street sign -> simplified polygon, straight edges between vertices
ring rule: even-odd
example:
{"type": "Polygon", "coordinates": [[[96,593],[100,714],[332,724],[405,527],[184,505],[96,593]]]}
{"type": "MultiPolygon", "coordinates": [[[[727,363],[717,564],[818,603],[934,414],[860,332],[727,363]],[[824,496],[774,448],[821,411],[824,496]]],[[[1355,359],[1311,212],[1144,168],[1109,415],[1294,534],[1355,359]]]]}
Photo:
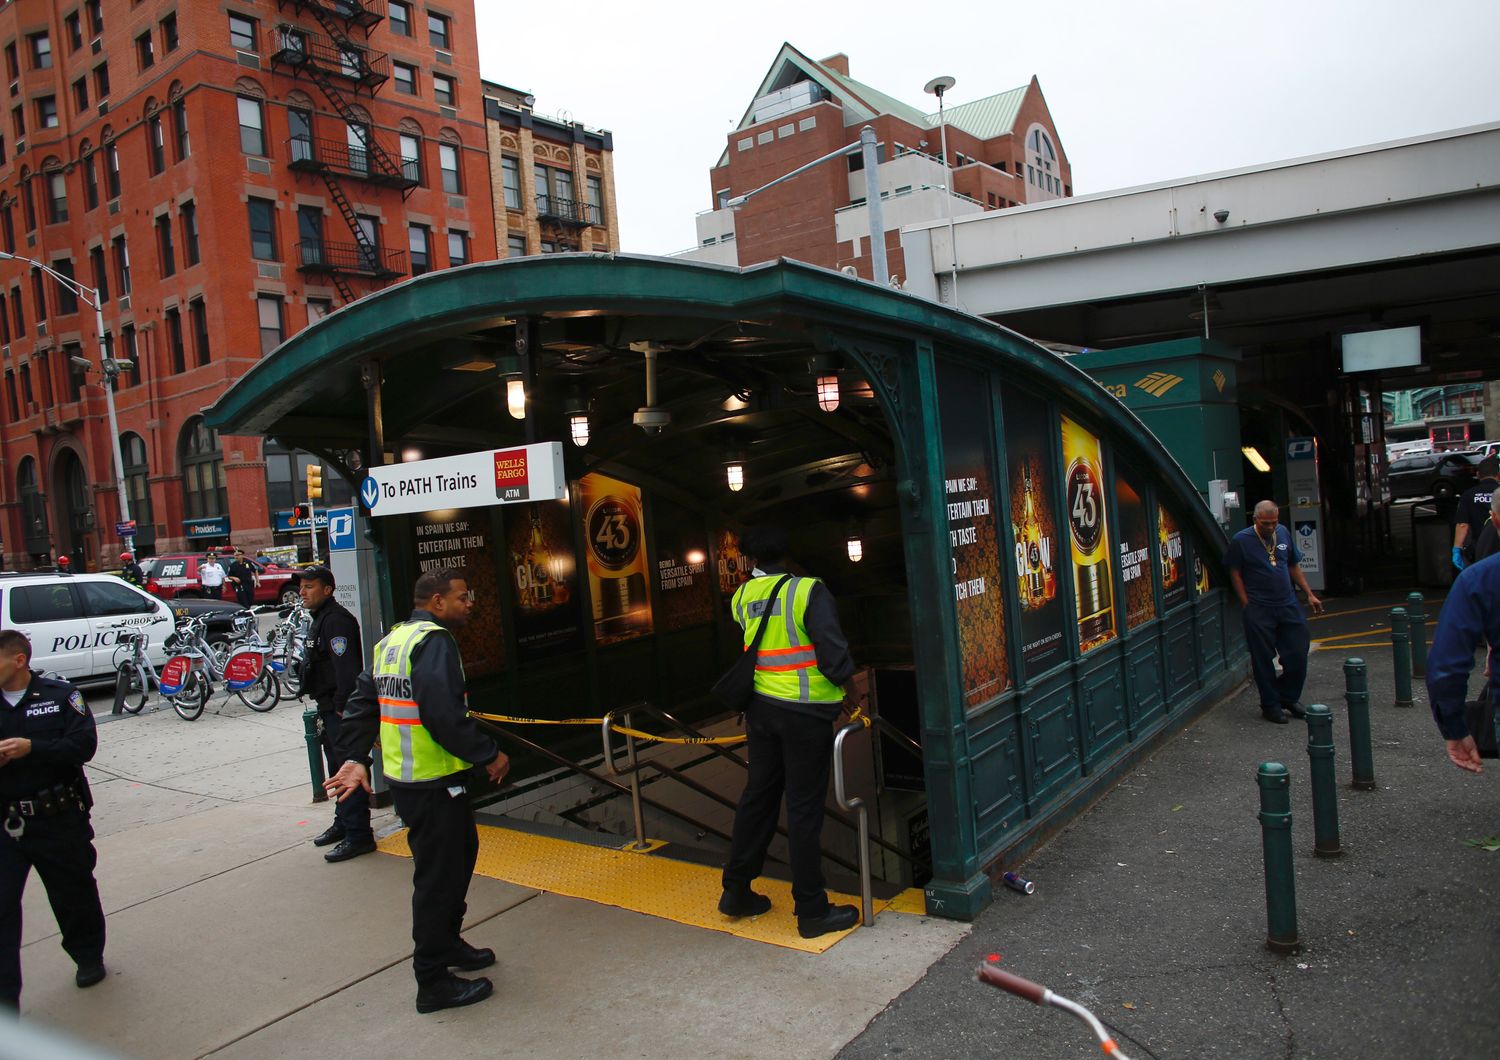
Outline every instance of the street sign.
{"type": "Polygon", "coordinates": [[[449,509],[562,499],[565,489],[562,447],[560,442],[545,442],[509,449],[491,450],[371,468],[360,488],[360,500],[371,515],[380,516],[449,509]]]}
{"type": "Polygon", "coordinates": [[[135,520],[116,522],[116,532],[117,536],[123,538],[137,536],[137,524],[135,520]]]}
{"type": "Polygon", "coordinates": [[[342,507],[327,510],[328,544],[330,552],[355,550],[356,544],[353,507],[342,507]]]}

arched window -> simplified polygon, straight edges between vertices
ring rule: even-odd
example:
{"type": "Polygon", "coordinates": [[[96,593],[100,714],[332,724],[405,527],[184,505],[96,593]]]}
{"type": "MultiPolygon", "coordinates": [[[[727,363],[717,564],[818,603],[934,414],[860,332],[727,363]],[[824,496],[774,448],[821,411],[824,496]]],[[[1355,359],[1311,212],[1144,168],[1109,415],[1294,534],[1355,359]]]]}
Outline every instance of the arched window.
{"type": "Polygon", "coordinates": [[[1027,151],[1026,180],[1032,190],[1028,190],[1028,202],[1064,194],[1064,186],[1061,179],[1058,155],[1048,132],[1038,124],[1032,124],[1026,139],[1027,151]]]}
{"type": "Polygon", "coordinates": [[[201,417],[193,417],[183,429],[180,457],[183,481],[185,517],[191,519],[227,515],[227,492],[217,431],[208,428],[201,417]]]}
{"type": "Polygon", "coordinates": [[[27,543],[27,551],[34,553],[48,551],[48,522],[46,508],[38,486],[36,460],[30,456],[26,456],[20,462],[17,473],[17,492],[21,507],[23,536],[27,543]]]}
{"type": "Polygon", "coordinates": [[[131,517],[137,524],[135,547],[139,555],[149,555],[155,552],[155,526],[149,487],[149,468],[146,444],[140,435],[130,432],[123,433],[120,440],[126,491],[131,517]]]}

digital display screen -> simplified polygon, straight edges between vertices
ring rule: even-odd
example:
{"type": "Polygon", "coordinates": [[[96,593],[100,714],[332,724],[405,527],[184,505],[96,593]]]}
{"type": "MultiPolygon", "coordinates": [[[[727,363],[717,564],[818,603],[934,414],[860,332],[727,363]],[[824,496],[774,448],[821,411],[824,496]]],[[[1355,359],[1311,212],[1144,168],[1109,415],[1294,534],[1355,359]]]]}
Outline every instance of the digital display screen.
{"type": "Polygon", "coordinates": [[[1374,371],[1393,368],[1417,366],[1421,364],[1421,329],[1417,326],[1345,334],[1341,337],[1343,369],[1346,373],[1374,371]]]}

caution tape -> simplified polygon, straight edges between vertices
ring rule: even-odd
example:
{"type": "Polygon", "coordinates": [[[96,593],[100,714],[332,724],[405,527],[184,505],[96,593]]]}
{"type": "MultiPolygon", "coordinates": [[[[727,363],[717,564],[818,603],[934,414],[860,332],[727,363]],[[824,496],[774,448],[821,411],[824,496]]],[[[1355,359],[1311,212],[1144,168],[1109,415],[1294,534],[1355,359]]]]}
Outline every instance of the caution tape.
{"type": "MultiPolygon", "coordinates": [[[[745,742],[747,738],[744,734],[725,736],[673,737],[654,734],[611,722],[611,730],[638,739],[674,745],[731,745],[745,742]]],[[[597,726],[605,722],[605,718],[535,719],[471,711],[469,716],[494,723],[533,725],[582,725],[597,726]]]]}

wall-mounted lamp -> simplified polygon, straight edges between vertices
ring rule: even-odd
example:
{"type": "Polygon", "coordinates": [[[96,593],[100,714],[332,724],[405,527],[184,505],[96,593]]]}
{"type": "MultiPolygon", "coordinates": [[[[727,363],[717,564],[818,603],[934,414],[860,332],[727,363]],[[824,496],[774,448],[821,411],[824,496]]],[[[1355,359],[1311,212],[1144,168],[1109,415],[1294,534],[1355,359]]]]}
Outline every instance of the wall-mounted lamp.
{"type": "Polygon", "coordinates": [[[738,492],[743,489],[745,477],[743,459],[736,454],[726,458],[725,464],[726,480],[729,489],[733,492],[738,492]]]}
{"type": "Polygon", "coordinates": [[[1257,471],[1264,473],[1271,471],[1271,467],[1255,446],[1242,446],[1242,454],[1257,471]]]}
{"type": "Polygon", "coordinates": [[[519,420],[525,418],[527,397],[523,380],[518,374],[506,378],[506,398],[508,413],[514,418],[519,420]]]}
{"type": "Polygon", "coordinates": [[[849,560],[854,563],[860,562],[863,557],[863,545],[862,538],[857,530],[851,530],[847,538],[846,546],[849,560]]]}
{"type": "Polygon", "coordinates": [[[809,359],[809,371],[815,376],[817,402],[820,409],[830,413],[836,411],[840,403],[840,389],[836,363],[830,355],[820,354],[809,359]]]}
{"type": "Polygon", "coordinates": [[[589,408],[586,400],[580,395],[576,394],[566,400],[564,411],[568,418],[570,438],[576,446],[583,447],[588,445],[590,438],[589,408]]]}

